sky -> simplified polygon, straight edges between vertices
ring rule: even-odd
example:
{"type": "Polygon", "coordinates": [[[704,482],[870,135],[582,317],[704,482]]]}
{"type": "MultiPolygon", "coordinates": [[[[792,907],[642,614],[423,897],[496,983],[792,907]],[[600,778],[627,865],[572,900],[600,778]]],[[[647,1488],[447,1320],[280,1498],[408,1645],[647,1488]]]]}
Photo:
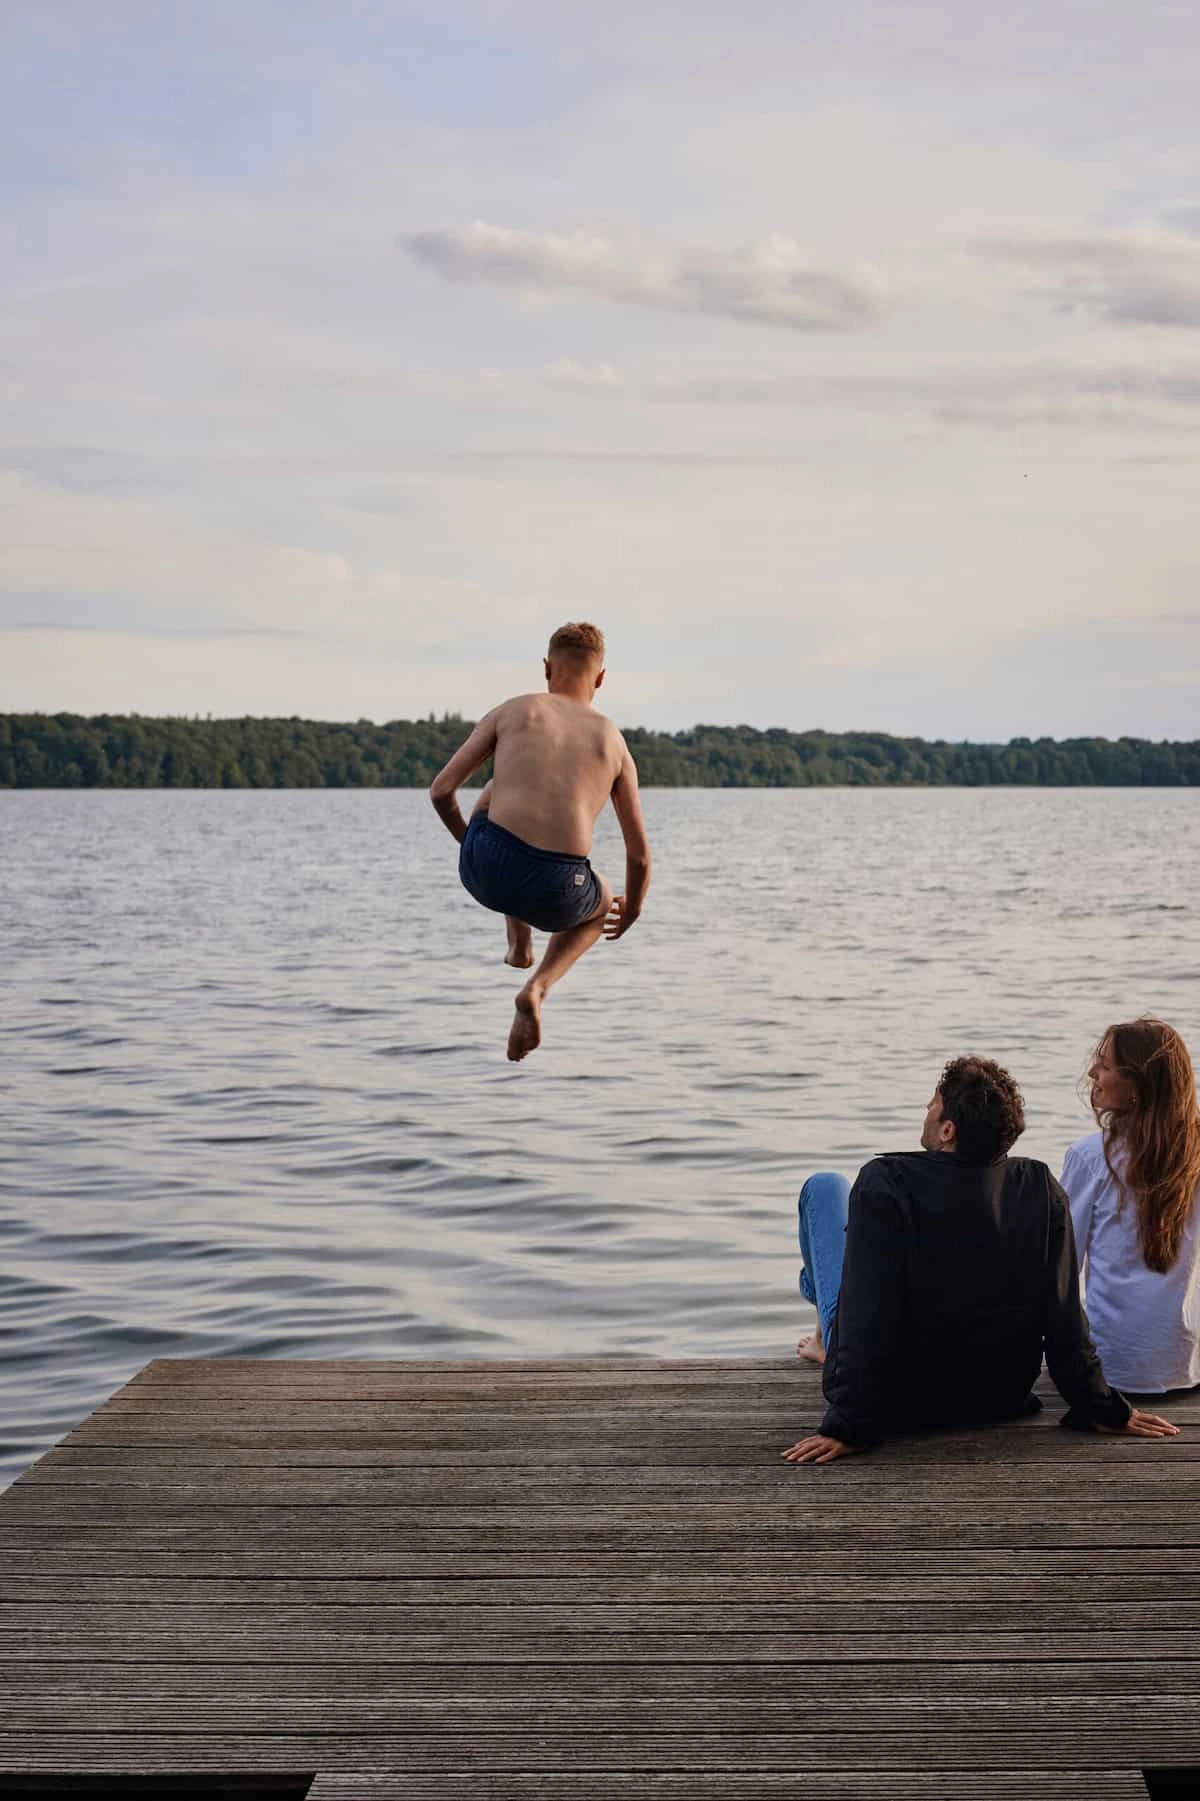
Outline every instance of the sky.
{"type": "Polygon", "coordinates": [[[1015,0],[984,9],[960,1],[657,0],[341,0],[2,0],[0,31],[0,709],[389,719],[482,710],[540,682],[544,640],[565,619],[594,619],[609,638],[607,705],[620,724],[676,730],[701,722],[1001,739],[1017,735],[1200,736],[1200,14],[1190,0],[1015,0]]]}

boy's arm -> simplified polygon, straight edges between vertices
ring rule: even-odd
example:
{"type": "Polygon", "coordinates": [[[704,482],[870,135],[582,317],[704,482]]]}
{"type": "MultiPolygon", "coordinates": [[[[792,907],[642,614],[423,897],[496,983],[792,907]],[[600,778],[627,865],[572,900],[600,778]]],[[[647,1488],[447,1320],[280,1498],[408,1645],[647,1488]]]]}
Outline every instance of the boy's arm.
{"type": "Polygon", "coordinates": [[[621,936],[640,915],[650,880],[651,857],[641,805],[636,764],[622,739],[622,761],[611,792],[612,803],[623,835],[626,853],[625,893],[615,899],[611,927],[605,934],[612,940],[621,936]]]}
{"type": "Polygon", "coordinates": [[[429,791],[432,804],[449,831],[461,843],[467,828],[457,801],[457,789],[486,762],[493,753],[497,738],[497,720],[501,708],[495,708],[477,724],[468,738],[434,779],[429,791]]]}

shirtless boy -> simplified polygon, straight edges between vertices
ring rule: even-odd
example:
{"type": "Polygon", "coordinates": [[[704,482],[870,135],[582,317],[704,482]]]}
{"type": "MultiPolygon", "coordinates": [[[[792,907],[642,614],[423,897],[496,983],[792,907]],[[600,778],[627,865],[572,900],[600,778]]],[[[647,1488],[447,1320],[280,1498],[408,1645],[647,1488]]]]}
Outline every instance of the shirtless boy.
{"type": "Polygon", "coordinates": [[[460,844],[460,877],[468,892],[485,907],[505,914],[508,936],[507,964],[524,970],[533,966],[532,927],[552,934],[543,959],[517,997],[506,1055],[514,1062],[524,1058],[541,1042],[541,1010],[547,992],[602,935],[616,941],[640,916],[649,882],[651,865],[633,758],[615,725],[591,705],[605,675],[603,634],[590,623],[569,623],[552,634],[544,664],[548,693],[526,694],[505,701],[486,715],[432,783],[429,795],[440,817],[460,844]],[[610,884],[592,869],[589,858],[595,821],[611,797],[627,849],[625,893],[614,897],[610,884]],[[468,826],[459,808],[455,791],[492,756],[494,775],[482,790],[468,826]]]}

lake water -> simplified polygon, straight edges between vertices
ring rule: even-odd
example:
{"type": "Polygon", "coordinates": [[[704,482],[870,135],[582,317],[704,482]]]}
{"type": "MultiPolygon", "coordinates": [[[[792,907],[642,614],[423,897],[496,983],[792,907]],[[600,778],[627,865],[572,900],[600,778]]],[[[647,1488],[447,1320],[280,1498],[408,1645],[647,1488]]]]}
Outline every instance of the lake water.
{"type": "MultiPolygon", "coordinates": [[[[647,913],[626,939],[592,950],[547,1003],[545,1046],[519,1067],[503,1057],[517,975],[502,965],[503,922],[477,908],[456,883],[455,849],[420,792],[0,792],[0,1094],[0,1477],[9,1479],[152,1356],[500,1356],[565,1354],[773,1355],[786,1350],[808,1313],[795,1295],[794,1196],[804,1173],[822,1165],[852,1170],[875,1151],[913,1146],[941,1061],[967,1049],[999,1057],[1024,1084],[1030,1125],[1020,1149],[1053,1162],[1091,1120],[1076,1088],[1093,1039],[1111,1019],[1156,1010],[1200,1048],[1200,808],[1189,790],[651,791],[644,798],[657,864],[647,913]]],[[[619,839],[607,819],[597,841],[597,867],[620,876],[619,839]]]]}

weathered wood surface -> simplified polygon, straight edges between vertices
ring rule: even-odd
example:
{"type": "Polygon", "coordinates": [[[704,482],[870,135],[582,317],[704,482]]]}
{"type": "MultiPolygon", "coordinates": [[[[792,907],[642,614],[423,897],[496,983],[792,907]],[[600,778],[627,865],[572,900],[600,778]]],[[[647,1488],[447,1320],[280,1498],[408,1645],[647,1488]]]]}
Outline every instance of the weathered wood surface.
{"type": "MultiPolygon", "coordinates": [[[[801,1774],[769,1771],[750,1773],[735,1770],[676,1772],[577,1772],[565,1778],[539,1774],[493,1776],[489,1771],[471,1775],[470,1801],[796,1801],[912,1801],[915,1794],[929,1801],[1026,1801],[1035,1796],[1045,1801],[1146,1801],[1146,1790],[1140,1772],[1055,1772],[1051,1789],[1042,1771],[987,1772],[986,1784],[965,1783],[960,1773],[927,1772],[916,1788],[909,1772],[839,1770],[822,1767],[801,1774]]],[[[464,1801],[460,1777],[421,1773],[406,1776],[365,1774],[317,1776],[307,1801],[464,1801]]]]}
{"type": "Polygon", "coordinates": [[[1163,1409],[1194,1428],[1173,1445],[1062,1433],[1050,1391],[1043,1415],[993,1428],[907,1438],[822,1470],[783,1465],[779,1451],[821,1417],[818,1373],[798,1362],[301,1363],[155,1361],[0,1497],[0,1794],[24,1772],[48,1795],[73,1772],[315,1775],[312,1801],[634,1801],[784,1801],[1131,1800],[1146,1793],[1139,1768],[1200,1769],[1200,1397],[1183,1397],[1163,1409]]]}

